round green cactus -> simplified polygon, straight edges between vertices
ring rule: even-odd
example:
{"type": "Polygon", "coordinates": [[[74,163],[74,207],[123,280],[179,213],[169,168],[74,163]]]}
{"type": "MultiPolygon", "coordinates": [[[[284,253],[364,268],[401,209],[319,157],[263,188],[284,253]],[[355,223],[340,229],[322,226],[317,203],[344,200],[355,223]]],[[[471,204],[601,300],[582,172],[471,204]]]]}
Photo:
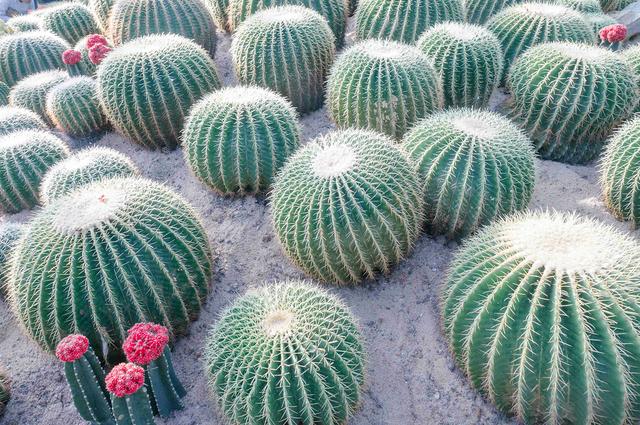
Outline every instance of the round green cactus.
{"type": "Polygon", "coordinates": [[[22,130],[46,130],[47,127],[43,120],[34,112],[24,108],[8,106],[0,106],[0,136],[3,135],[22,130]]]}
{"type": "Polygon", "coordinates": [[[488,224],[497,217],[525,209],[531,198],[535,182],[534,151],[532,143],[523,132],[507,119],[496,113],[463,108],[449,110],[435,114],[417,124],[405,137],[404,147],[416,165],[420,180],[423,184],[427,227],[431,234],[443,234],[452,239],[460,239],[474,232],[481,226],[488,224]]]}
{"type": "Polygon", "coordinates": [[[51,204],[54,200],[99,180],[121,177],[134,177],[140,174],[135,164],[128,157],[110,148],[94,147],[76,153],[52,167],[47,173],[40,186],[40,198],[43,205],[51,204]]]}
{"type": "Polygon", "coordinates": [[[13,251],[19,239],[24,233],[27,226],[24,224],[8,222],[0,223],[0,295],[4,297],[7,293],[7,289],[5,287],[7,283],[7,275],[9,268],[10,259],[13,251]]]}
{"type": "Polygon", "coordinates": [[[300,131],[295,110],[287,100],[271,90],[257,87],[234,87],[220,90],[207,96],[193,107],[186,122],[183,134],[183,145],[186,162],[196,177],[220,193],[225,194],[238,193],[242,194],[261,192],[269,189],[274,177],[286,160],[300,145],[300,131]]]}
{"type": "Polygon", "coordinates": [[[46,31],[49,31],[60,36],[72,45],[87,35],[99,32],[98,25],[90,9],[85,5],[78,3],[62,3],[62,4],[52,7],[46,9],[38,16],[41,21],[41,28],[46,31]]]}
{"type": "Polygon", "coordinates": [[[15,32],[33,31],[37,31],[41,29],[41,20],[37,16],[27,15],[19,15],[9,19],[6,23],[8,27],[15,32]]]}
{"type": "MultiPolygon", "coordinates": [[[[628,48],[624,50],[620,53],[627,62],[631,67],[638,82],[640,89],[640,45],[635,44],[628,48]]],[[[640,110],[640,103],[635,111],[640,110]]]]}
{"type": "Polygon", "coordinates": [[[207,296],[212,269],[212,258],[206,234],[195,211],[185,200],[163,185],[140,178],[115,178],[95,182],[58,199],[38,211],[14,253],[9,275],[10,298],[17,318],[29,335],[45,350],[53,351],[62,337],[76,332],[86,336],[97,353],[109,352],[107,357],[112,358],[119,353],[128,330],[134,323],[151,322],[166,326],[173,335],[185,333],[190,321],[196,318],[207,296]]]}
{"type": "Polygon", "coordinates": [[[37,205],[38,201],[39,187],[46,172],[59,162],[68,156],[69,151],[62,140],[50,133],[38,130],[24,130],[0,136],[0,210],[6,213],[16,213],[22,210],[31,208],[37,205]]]}
{"type": "Polygon", "coordinates": [[[5,83],[1,81],[0,82],[0,106],[5,106],[9,104],[9,99],[10,87],[5,83]]]}
{"type": "Polygon", "coordinates": [[[542,3],[524,3],[507,8],[488,21],[487,28],[496,35],[502,45],[504,56],[504,63],[502,83],[505,83],[509,69],[517,57],[533,46],[542,43],[558,41],[595,44],[595,35],[590,25],[580,13],[561,5],[542,3]]]}
{"type": "Polygon", "coordinates": [[[353,127],[373,129],[399,139],[419,119],[443,107],[442,83],[430,59],[416,48],[393,41],[381,40],[366,40],[356,44],[341,54],[331,70],[327,85],[327,108],[333,120],[340,128],[353,127]]]}
{"type": "Polygon", "coordinates": [[[205,362],[211,388],[222,410],[233,424],[309,424],[336,425],[345,424],[361,400],[365,369],[365,357],[361,334],[355,319],[349,310],[339,299],[318,287],[302,282],[285,282],[252,290],[237,300],[222,316],[207,339],[205,353],[205,362]],[[252,379],[246,379],[248,373],[252,379]]]}
{"type": "Polygon", "coordinates": [[[442,80],[445,106],[463,106],[483,108],[487,106],[494,89],[499,85],[502,74],[503,62],[502,48],[499,41],[490,31],[480,26],[456,23],[443,23],[435,26],[429,30],[419,39],[417,46],[427,57],[433,60],[434,65],[442,80]]]}
{"type": "Polygon", "coordinates": [[[586,15],[595,14],[603,14],[603,10],[599,1],[600,0],[550,0],[553,2],[565,6],[582,13],[586,15]]]}
{"type": "Polygon", "coordinates": [[[98,100],[96,81],[89,77],[81,76],[71,78],[59,84],[50,90],[46,99],[46,111],[53,125],[70,135],[76,137],[86,137],[102,130],[109,125],[98,100]]]}
{"type": "Polygon", "coordinates": [[[444,289],[442,311],[445,332],[458,365],[466,373],[474,387],[505,413],[512,413],[527,424],[549,423],[562,424],[631,424],[640,421],[640,321],[639,317],[640,246],[628,236],[595,220],[567,214],[527,213],[502,220],[488,227],[468,242],[455,258],[444,289]]]}
{"type": "Polygon", "coordinates": [[[401,260],[412,248],[421,230],[423,219],[423,198],[417,174],[402,150],[386,137],[372,131],[352,129],[330,133],[306,145],[290,158],[276,180],[271,196],[273,222],[276,234],[286,254],[307,273],[324,281],[340,283],[359,282],[364,276],[373,277],[377,271],[388,272],[391,266],[401,260]]]}
{"type": "Polygon", "coordinates": [[[115,45],[118,46],[139,37],[156,34],[178,34],[199,44],[213,57],[216,49],[216,29],[211,14],[205,5],[199,0],[116,0],[111,9],[109,25],[109,34],[115,45]]]}
{"type": "Polygon", "coordinates": [[[88,5],[90,10],[92,11],[97,23],[101,27],[102,31],[106,33],[109,27],[109,19],[111,14],[111,10],[116,0],[89,0],[88,5]]]}
{"type": "Polygon", "coordinates": [[[634,0],[600,0],[601,5],[604,12],[611,12],[621,10],[633,3],[634,0]]]}
{"type": "Polygon", "coordinates": [[[204,4],[208,7],[211,14],[214,22],[217,28],[223,31],[227,32],[231,32],[231,27],[230,27],[228,11],[229,4],[229,0],[202,0],[204,4]]]}
{"type": "Polygon", "coordinates": [[[171,34],[145,36],[127,43],[117,48],[107,56],[99,66],[97,75],[98,85],[98,96],[108,119],[118,131],[135,142],[151,149],[166,148],[173,149],[177,146],[185,117],[192,105],[204,95],[220,87],[220,81],[213,61],[206,51],[193,42],[181,36],[171,34]]]}
{"type": "Polygon", "coordinates": [[[10,398],[10,383],[5,371],[0,368],[0,417],[4,412],[5,408],[10,398]]]}
{"type": "Polygon", "coordinates": [[[426,29],[440,22],[464,20],[464,8],[461,0],[360,0],[355,14],[356,26],[356,38],[361,39],[389,39],[409,44],[413,44],[426,29]]]}
{"type": "Polygon", "coordinates": [[[71,47],[63,39],[51,33],[38,31],[29,31],[0,37],[0,79],[10,86],[14,85],[19,81],[28,76],[40,72],[65,68],[62,58],[62,53],[71,47]]]}
{"type": "Polygon", "coordinates": [[[466,21],[472,24],[480,25],[484,25],[490,18],[498,13],[502,10],[516,4],[521,3],[521,0],[464,0],[465,12],[466,21]]]}
{"type": "Polygon", "coordinates": [[[324,99],[324,83],[335,56],[334,36],[325,19],[316,12],[300,6],[283,6],[264,10],[251,16],[239,27],[232,42],[231,50],[233,62],[237,76],[241,84],[254,85],[270,88],[288,98],[301,114],[322,108],[324,99]]]}
{"type": "Polygon", "coordinates": [[[603,13],[594,13],[592,14],[588,13],[583,15],[587,21],[591,26],[594,33],[598,37],[599,30],[607,26],[612,25],[619,22],[612,17],[603,13]]]}
{"type": "Polygon", "coordinates": [[[510,74],[509,85],[512,93],[511,116],[527,130],[542,158],[571,163],[587,163],[597,156],[612,129],[632,114],[636,105],[639,92],[635,76],[631,67],[625,59],[607,49],[589,45],[569,43],[549,43],[534,47],[525,53],[513,66],[510,74]]]}
{"type": "Polygon", "coordinates": [[[49,125],[53,125],[47,114],[46,107],[46,103],[47,95],[51,89],[69,78],[68,72],[55,70],[34,74],[19,81],[11,90],[9,96],[9,103],[11,106],[20,107],[33,111],[49,125]]]}

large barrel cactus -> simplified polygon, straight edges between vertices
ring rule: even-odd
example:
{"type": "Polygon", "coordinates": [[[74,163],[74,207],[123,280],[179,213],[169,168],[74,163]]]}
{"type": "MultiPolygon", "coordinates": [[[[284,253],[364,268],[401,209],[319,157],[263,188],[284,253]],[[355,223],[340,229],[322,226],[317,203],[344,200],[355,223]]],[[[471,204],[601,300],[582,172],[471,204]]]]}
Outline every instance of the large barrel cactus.
{"type": "Polygon", "coordinates": [[[14,254],[9,277],[10,298],[17,318],[29,335],[45,350],[52,351],[65,335],[79,333],[86,336],[98,354],[108,352],[107,358],[117,357],[129,328],[138,322],[152,322],[166,326],[174,335],[184,333],[190,321],[197,316],[207,296],[212,269],[212,258],[206,234],[195,211],[185,200],[163,185],[141,178],[119,178],[95,182],[58,199],[42,209],[35,215],[14,254]]]}
{"type": "Polygon", "coordinates": [[[46,130],[47,127],[43,120],[34,112],[24,108],[8,106],[2,106],[0,109],[0,136],[3,135],[22,130],[46,130]]]}
{"type": "Polygon", "coordinates": [[[46,101],[47,95],[51,89],[69,78],[68,73],[60,70],[55,70],[34,74],[21,80],[11,89],[9,97],[9,104],[12,106],[25,108],[34,112],[48,124],[53,125],[47,114],[46,109],[46,101]]]}
{"type": "Polygon", "coordinates": [[[102,32],[106,33],[109,27],[109,19],[111,14],[111,10],[116,0],[89,0],[88,5],[90,9],[93,13],[96,20],[98,24],[101,28],[102,32]]]}
{"type": "Polygon", "coordinates": [[[286,6],[267,9],[252,16],[239,27],[233,40],[231,50],[236,74],[241,83],[247,85],[255,85],[270,88],[288,98],[301,114],[322,108],[324,97],[324,83],[335,56],[335,38],[325,19],[316,12],[300,6],[286,6]]]}
{"type": "Polygon", "coordinates": [[[345,424],[361,400],[365,369],[365,358],[361,333],[353,316],[341,301],[324,290],[303,282],[278,283],[250,291],[225,311],[206,341],[205,362],[211,388],[222,410],[233,424],[301,424],[338,425],[345,424]]]}
{"type": "Polygon", "coordinates": [[[640,419],[640,292],[640,245],[629,237],[597,221],[569,214],[530,213],[519,214],[491,225],[467,243],[454,260],[444,289],[442,310],[445,332],[458,365],[466,373],[474,387],[505,413],[512,413],[527,424],[596,424],[619,425],[637,423],[640,419]]]}
{"type": "Polygon", "coordinates": [[[215,53],[216,45],[216,29],[211,14],[205,5],[199,0],[116,0],[111,10],[108,32],[116,47],[141,36],[156,34],[177,34],[196,42],[204,48],[212,57],[215,53]]]}
{"type": "Polygon", "coordinates": [[[340,56],[331,70],[327,85],[327,108],[332,118],[340,128],[353,127],[374,129],[393,137],[400,138],[419,119],[443,107],[442,82],[430,60],[417,48],[393,41],[381,40],[365,40],[351,47],[340,56]]]}
{"type": "Polygon", "coordinates": [[[19,223],[8,222],[0,223],[0,296],[4,297],[7,293],[7,288],[6,288],[9,266],[11,257],[19,239],[25,231],[27,225],[19,223]]]}
{"type": "Polygon", "coordinates": [[[509,86],[512,92],[511,111],[512,117],[526,129],[542,158],[571,163],[586,163],[597,156],[612,129],[631,115],[637,102],[639,93],[636,78],[630,65],[622,57],[607,49],[583,44],[563,43],[550,43],[537,46],[526,52],[513,66],[509,79],[509,86]]]}
{"type": "Polygon", "coordinates": [[[15,32],[32,31],[37,31],[41,29],[41,21],[39,17],[31,15],[18,15],[7,20],[6,24],[8,28],[15,32]]]}
{"type": "Polygon", "coordinates": [[[39,186],[47,171],[60,161],[67,157],[69,153],[68,149],[62,140],[50,133],[38,130],[23,130],[0,136],[0,210],[6,213],[14,213],[34,207],[38,202],[39,186]]]}
{"type": "Polygon", "coordinates": [[[90,9],[86,6],[82,4],[69,2],[45,9],[38,17],[41,21],[41,28],[46,31],[49,31],[60,36],[72,45],[87,35],[99,32],[98,25],[90,9]]]}
{"type": "Polygon", "coordinates": [[[496,37],[488,30],[480,26],[456,23],[445,23],[437,25],[428,31],[419,39],[417,46],[428,58],[432,59],[435,67],[442,79],[445,106],[464,106],[481,108],[487,106],[491,95],[500,82],[503,66],[503,55],[500,43],[496,37]]]}
{"type": "Polygon", "coordinates": [[[64,64],[62,60],[62,53],[71,47],[63,39],[51,33],[38,31],[29,31],[0,37],[0,79],[10,86],[14,85],[20,80],[28,76],[39,72],[58,69],[64,69],[64,64]]]}
{"type": "Polygon", "coordinates": [[[98,69],[98,96],[108,119],[118,131],[135,142],[151,149],[156,149],[165,147],[173,149],[177,146],[185,117],[192,105],[204,95],[220,87],[220,81],[213,61],[206,51],[193,42],[176,34],[146,36],[136,39],[116,49],[104,59],[98,69]]]}
{"type": "Polygon", "coordinates": [[[194,174],[203,182],[222,194],[262,192],[269,189],[273,179],[286,160],[300,145],[300,131],[295,110],[288,101],[271,90],[257,87],[235,87],[220,90],[209,95],[195,105],[188,116],[183,135],[183,144],[186,163],[194,174]]]}
{"type": "Polygon", "coordinates": [[[443,234],[450,238],[461,239],[500,216],[525,209],[531,198],[535,182],[534,151],[532,143],[525,134],[506,118],[492,112],[469,109],[451,109],[434,115],[422,121],[405,136],[404,146],[417,168],[420,180],[424,186],[424,193],[427,229],[434,234],[443,234]]]}
{"type": "Polygon", "coordinates": [[[423,204],[422,193],[416,172],[402,150],[392,144],[391,140],[377,133],[365,130],[349,129],[334,132],[319,138],[300,149],[285,165],[275,182],[271,197],[273,222],[276,234],[286,254],[306,272],[324,281],[340,283],[359,282],[364,276],[373,277],[377,271],[388,272],[391,266],[401,260],[412,248],[420,232],[423,221],[423,204]]]}
{"type": "Polygon", "coordinates": [[[0,417],[4,412],[5,408],[10,398],[10,383],[7,375],[4,369],[0,368],[0,417]]]}
{"type": "Polygon", "coordinates": [[[438,23],[449,21],[464,21],[464,9],[462,0],[360,0],[355,14],[356,26],[356,35],[358,39],[374,38],[379,39],[390,39],[412,45],[426,29],[438,23]]]}

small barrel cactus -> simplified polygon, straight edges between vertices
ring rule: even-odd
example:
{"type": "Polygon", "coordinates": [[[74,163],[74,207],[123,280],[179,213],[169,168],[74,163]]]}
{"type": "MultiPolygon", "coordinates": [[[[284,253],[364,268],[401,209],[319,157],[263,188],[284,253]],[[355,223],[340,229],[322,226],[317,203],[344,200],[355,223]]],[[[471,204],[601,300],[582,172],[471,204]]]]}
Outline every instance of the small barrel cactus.
{"type": "Polygon", "coordinates": [[[497,38],[487,29],[475,25],[455,23],[445,23],[437,25],[428,31],[419,39],[417,46],[427,57],[433,60],[434,66],[442,79],[445,106],[486,107],[493,92],[500,82],[503,66],[503,55],[501,45],[497,38]]]}
{"type": "Polygon", "coordinates": [[[88,0],[88,8],[92,11],[97,23],[101,28],[103,33],[107,33],[109,26],[109,19],[111,14],[111,10],[116,0],[88,0]]]}
{"type": "Polygon", "coordinates": [[[9,97],[9,103],[11,106],[24,108],[33,111],[49,125],[53,125],[46,111],[46,103],[47,95],[51,89],[69,78],[68,72],[58,70],[47,71],[31,75],[21,80],[11,89],[9,97]]]}
{"type": "Polygon", "coordinates": [[[334,36],[325,19],[315,11],[299,6],[286,6],[268,9],[254,14],[239,27],[232,42],[231,51],[236,74],[241,84],[254,85],[270,88],[288,98],[301,114],[322,108],[324,97],[324,83],[335,56],[334,36]]]}
{"type": "Polygon", "coordinates": [[[600,0],[601,5],[604,12],[608,13],[609,12],[618,11],[623,9],[634,2],[634,0],[600,0]]]}
{"type": "Polygon", "coordinates": [[[96,147],[83,150],[58,163],[48,171],[41,184],[40,191],[41,201],[44,206],[56,199],[91,183],[104,179],[119,177],[132,177],[139,174],[137,167],[128,157],[110,148],[96,147]]]}
{"type": "Polygon", "coordinates": [[[5,106],[9,104],[9,99],[10,87],[5,83],[1,81],[0,82],[0,106],[5,106]]]}
{"type": "Polygon", "coordinates": [[[524,3],[507,8],[488,21],[487,28],[496,35],[502,45],[504,56],[504,66],[501,81],[505,83],[509,69],[517,57],[533,46],[542,43],[558,41],[595,44],[595,35],[591,27],[582,14],[565,6],[545,3],[524,3]]]}
{"type": "Polygon", "coordinates": [[[333,120],[340,128],[351,127],[366,128],[378,131],[399,139],[418,120],[443,107],[442,83],[440,78],[429,59],[415,47],[392,41],[382,40],[366,40],[356,44],[339,56],[331,71],[327,85],[327,108],[333,120]]]}
{"type": "Polygon", "coordinates": [[[41,19],[36,16],[28,15],[19,15],[9,19],[6,23],[8,28],[16,32],[33,31],[37,31],[41,30],[41,19]]]}
{"type": "Polygon", "coordinates": [[[99,32],[98,25],[90,9],[83,4],[69,2],[45,9],[38,17],[41,21],[41,29],[58,35],[73,45],[87,35],[99,32]]]}
{"type": "Polygon", "coordinates": [[[85,137],[100,131],[107,127],[108,123],[98,99],[96,81],[89,77],[81,76],[71,78],[59,84],[50,90],[46,99],[46,112],[53,125],[70,135],[76,137],[85,137]]]}
{"type": "Polygon", "coordinates": [[[0,223],[0,295],[3,296],[8,293],[6,286],[9,266],[12,253],[19,239],[25,231],[27,225],[23,224],[9,222],[0,223]]]}
{"type": "Polygon", "coordinates": [[[453,261],[444,290],[442,308],[444,330],[458,366],[466,373],[474,387],[505,413],[513,413],[526,424],[631,424],[640,421],[640,341],[637,337],[640,331],[638,283],[640,279],[640,245],[628,236],[595,220],[568,214],[538,212],[514,215],[489,226],[468,242],[453,261]]]}
{"type": "Polygon", "coordinates": [[[423,221],[423,198],[417,174],[402,150],[392,144],[390,139],[372,131],[349,129],[335,132],[319,138],[300,149],[285,165],[275,182],[271,197],[273,222],[276,234],[286,254],[306,272],[324,281],[340,283],[359,282],[363,276],[373,277],[377,271],[388,272],[391,266],[401,260],[412,248],[420,232],[423,221]]]}
{"type": "Polygon", "coordinates": [[[28,76],[40,72],[65,68],[62,58],[63,52],[71,48],[63,39],[51,33],[38,31],[29,31],[0,37],[0,79],[10,86],[14,85],[19,81],[28,76]]]}
{"type": "Polygon", "coordinates": [[[216,49],[216,28],[209,10],[200,0],[116,0],[111,9],[108,33],[116,46],[146,35],[161,34],[178,34],[199,44],[213,57],[216,49]]]}
{"type": "Polygon", "coordinates": [[[631,115],[637,103],[639,91],[633,70],[625,59],[607,49],[589,45],[569,43],[547,43],[532,48],[517,60],[511,71],[508,83],[512,93],[511,116],[527,130],[542,158],[558,161],[583,164],[590,161],[598,155],[612,129],[631,115]]]}
{"type": "Polygon", "coordinates": [[[0,136],[8,134],[16,131],[25,130],[47,130],[47,126],[41,118],[37,114],[30,110],[24,108],[8,106],[0,106],[0,136]]]}
{"type": "Polygon", "coordinates": [[[57,137],[47,132],[36,130],[23,130],[0,136],[0,210],[10,214],[34,207],[38,203],[39,186],[47,171],[57,163],[67,157],[69,153],[67,146],[57,137]]]}
{"type": "Polygon", "coordinates": [[[356,26],[356,35],[358,39],[389,39],[409,44],[413,44],[426,29],[438,23],[450,21],[457,21],[462,22],[464,18],[464,9],[462,0],[360,0],[355,14],[356,26]]]}
{"type": "Polygon", "coordinates": [[[117,425],[136,425],[140,424],[149,425],[155,425],[152,408],[147,389],[145,386],[145,375],[144,370],[141,366],[130,363],[122,363],[115,366],[106,377],[106,385],[108,390],[111,394],[111,402],[117,425]]]}
{"type": "Polygon", "coordinates": [[[177,146],[185,117],[192,105],[204,95],[220,87],[220,81],[213,61],[206,51],[193,42],[181,36],[171,34],[140,37],[115,49],[99,66],[97,75],[98,85],[98,96],[109,121],[120,132],[134,141],[150,149],[166,148],[173,149],[177,146]]]}
{"type": "Polygon", "coordinates": [[[10,398],[10,382],[6,373],[3,368],[0,367],[0,417],[4,412],[5,408],[10,398]]]}
{"type": "Polygon", "coordinates": [[[495,113],[470,109],[451,109],[433,115],[417,124],[405,137],[404,146],[410,157],[417,166],[419,177],[424,186],[424,195],[427,227],[432,234],[443,234],[450,238],[460,239],[476,231],[480,226],[488,224],[497,217],[525,209],[531,198],[535,182],[534,151],[532,143],[523,132],[507,119],[495,113]]]}
{"type": "Polygon", "coordinates": [[[492,17],[504,9],[515,4],[521,3],[521,0],[464,0],[465,12],[466,21],[472,24],[483,25],[492,17]]]}
{"type": "Polygon", "coordinates": [[[311,424],[334,425],[345,424],[361,400],[365,369],[365,355],[359,327],[349,309],[336,297],[321,289],[303,282],[283,282],[252,290],[237,300],[222,316],[207,339],[205,353],[205,365],[213,392],[222,410],[232,423],[279,424],[311,424]],[[248,373],[252,379],[245,379],[248,373]]]}
{"type": "Polygon", "coordinates": [[[197,178],[222,194],[262,192],[269,189],[274,177],[286,160],[300,145],[300,130],[295,110],[287,100],[271,90],[257,87],[234,87],[220,90],[209,95],[195,105],[188,116],[183,135],[183,144],[186,163],[197,178]]]}
{"type": "Polygon", "coordinates": [[[196,318],[207,295],[212,269],[211,254],[206,234],[195,211],[185,200],[161,184],[139,178],[115,178],[92,183],[50,203],[35,215],[14,254],[9,279],[12,303],[17,317],[31,337],[45,350],[53,350],[61,337],[72,332],[86,335],[98,354],[108,352],[109,359],[119,354],[128,329],[135,323],[150,321],[164,325],[174,334],[184,334],[190,321],[196,318]],[[74,292],[74,297],[55,297],[56,290],[66,293],[74,292]],[[46,257],[48,267],[41,267],[46,257]],[[96,255],[82,255],[88,251],[96,255]]]}

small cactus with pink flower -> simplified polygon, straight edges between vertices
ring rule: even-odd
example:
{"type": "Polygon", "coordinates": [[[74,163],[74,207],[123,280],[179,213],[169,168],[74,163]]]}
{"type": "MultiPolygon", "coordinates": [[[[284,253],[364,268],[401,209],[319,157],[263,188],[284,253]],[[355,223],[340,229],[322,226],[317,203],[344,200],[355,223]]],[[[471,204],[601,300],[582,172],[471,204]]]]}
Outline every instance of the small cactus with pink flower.
{"type": "Polygon", "coordinates": [[[600,46],[607,47],[615,51],[619,50],[623,45],[627,37],[628,31],[627,27],[622,24],[613,24],[603,27],[599,32],[600,46]]]}
{"type": "Polygon", "coordinates": [[[113,414],[116,420],[116,425],[151,425],[155,424],[153,413],[147,389],[145,386],[145,372],[142,367],[133,363],[122,363],[115,366],[108,374],[105,379],[107,389],[111,394],[111,401],[113,409],[113,414]]]}
{"type": "Polygon", "coordinates": [[[63,59],[68,71],[71,76],[76,76],[83,75],[92,76],[96,73],[97,66],[111,50],[112,46],[110,41],[101,34],[90,34],[79,41],[73,48],[68,50],[63,53],[63,59]]]}
{"type": "Polygon", "coordinates": [[[73,49],[66,49],[62,55],[62,59],[70,76],[77,76],[84,75],[83,68],[81,63],[82,59],[82,54],[80,51],[73,49]]]}

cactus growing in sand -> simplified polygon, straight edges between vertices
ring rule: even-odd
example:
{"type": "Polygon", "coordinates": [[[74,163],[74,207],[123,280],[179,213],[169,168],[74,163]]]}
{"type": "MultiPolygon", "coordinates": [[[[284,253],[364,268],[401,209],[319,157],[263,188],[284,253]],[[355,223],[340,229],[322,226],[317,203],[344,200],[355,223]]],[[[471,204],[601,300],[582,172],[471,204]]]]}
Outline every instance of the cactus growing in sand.
{"type": "Polygon", "coordinates": [[[224,312],[207,339],[205,353],[205,363],[210,385],[221,409],[233,423],[243,424],[252,423],[337,425],[346,423],[361,400],[365,369],[365,357],[362,338],[358,325],[349,310],[339,299],[318,287],[302,282],[278,283],[249,291],[224,312]],[[247,373],[254,377],[246,381],[247,373]]]}
{"type": "Polygon", "coordinates": [[[8,292],[6,287],[8,270],[11,256],[14,249],[19,239],[23,234],[26,228],[25,224],[9,222],[0,223],[0,295],[5,296],[8,292]]]}
{"type": "Polygon", "coordinates": [[[34,112],[20,107],[4,106],[0,106],[0,136],[8,134],[16,131],[25,130],[46,130],[47,127],[43,120],[34,112]]]}
{"type": "Polygon", "coordinates": [[[33,31],[37,31],[41,29],[41,20],[37,16],[29,15],[17,15],[19,16],[11,17],[6,23],[7,27],[16,32],[33,31]]]}
{"type": "Polygon", "coordinates": [[[145,376],[144,369],[140,366],[130,363],[122,363],[115,366],[109,373],[106,378],[107,389],[111,394],[111,401],[113,412],[117,425],[136,425],[140,424],[149,425],[155,425],[152,408],[147,389],[145,386],[145,376]]]}
{"type": "Polygon", "coordinates": [[[33,111],[49,125],[53,125],[46,111],[46,103],[47,95],[51,89],[69,78],[69,73],[59,70],[55,70],[34,74],[19,81],[11,90],[9,96],[9,103],[11,106],[24,108],[33,111]]]}
{"type": "Polygon", "coordinates": [[[10,398],[10,383],[5,371],[0,367],[0,417],[1,417],[10,398]]]}
{"type": "Polygon", "coordinates": [[[38,16],[41,22],[41,29],[58,35],[72,45],[87,35],[99,32],[98,25],[90,9],[85,5],[78,3],[63,3],[56,6],[44,9],[38,16]]]}

